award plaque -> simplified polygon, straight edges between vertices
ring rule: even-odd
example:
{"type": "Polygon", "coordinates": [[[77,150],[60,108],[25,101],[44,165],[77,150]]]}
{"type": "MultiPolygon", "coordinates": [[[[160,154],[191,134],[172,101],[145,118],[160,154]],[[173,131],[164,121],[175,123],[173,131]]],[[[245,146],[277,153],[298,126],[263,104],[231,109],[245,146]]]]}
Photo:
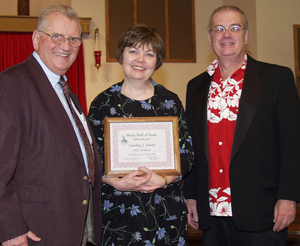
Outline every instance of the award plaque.
{"type": "Polygon", "coordinates": [[[104,128],[105,160],[105,177],[120,177],[143,166],[162,175],[181,175],[180,158],[178,120],[178,116],[170,116],[168,117],[150,117],[104,118],[104,128]]]}

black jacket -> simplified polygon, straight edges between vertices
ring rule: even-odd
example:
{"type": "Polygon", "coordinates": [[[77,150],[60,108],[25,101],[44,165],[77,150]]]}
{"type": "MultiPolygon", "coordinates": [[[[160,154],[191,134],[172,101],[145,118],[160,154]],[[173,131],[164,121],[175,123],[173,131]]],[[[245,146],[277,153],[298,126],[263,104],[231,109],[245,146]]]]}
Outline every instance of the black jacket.
{"type": "MultiPolygon", "coordinates": [[[[248,56],[247,64],[239,107],[231,155],[230,170],[230,179],[233,220],[237,228],[244,231],[260,231],[272,229],[273,223],[274,206],[278,199],[300,201],[300,102],[295,85],[292,71],[288,68],[276,65],[259,62],[248,56]]],[[[186,199],[196,199],[199,218],[199,229],[206,229],[210,227],[208,184],[208,141],[207,118],[207,97],[212,77],[206,71],[190,81],[187,88],[186,113],[195,151],[195,167],[185,180],[184,189],[186,199]]]]}

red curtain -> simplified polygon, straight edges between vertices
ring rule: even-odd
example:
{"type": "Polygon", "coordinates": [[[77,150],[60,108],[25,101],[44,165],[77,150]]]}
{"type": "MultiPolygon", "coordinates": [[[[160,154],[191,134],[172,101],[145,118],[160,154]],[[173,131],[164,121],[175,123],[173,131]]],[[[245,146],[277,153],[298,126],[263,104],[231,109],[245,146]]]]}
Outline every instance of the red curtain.
{"type": "MultiPolygon", "coordinates": [[[[13,65],[17,64],[26,60],[33,51],[32,38],[32,33],[24,32],[0,32],[0,72],[13,65]]],[[[67,72],[66,75],[69,83],[72,90],[78,97],[82,107],[86,114],[87,112],[85,85],[84,58],[83,55],[83,43],[80,47],[77,59],[75,61],[67,72]]]]}
{"type": "Polygon", "coordinates": [[[77,58],[67,72],[66,75],[68,79],[68,82],[70,85],[71,90],[78,96],[81,105],[85,113],[87,114],[86,92],[85,87],[85,78],[84,61],[83,48],[83,44],[81,44],[78,54],[77,58]]]}

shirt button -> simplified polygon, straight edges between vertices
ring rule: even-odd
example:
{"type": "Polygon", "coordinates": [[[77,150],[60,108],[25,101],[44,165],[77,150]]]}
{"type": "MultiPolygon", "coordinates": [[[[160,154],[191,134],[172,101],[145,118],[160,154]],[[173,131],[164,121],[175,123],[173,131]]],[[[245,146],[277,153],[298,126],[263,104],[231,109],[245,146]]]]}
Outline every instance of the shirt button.
{"type": "Polygon", "coordinates": [[[217,144],[222,145],[223,143],[221,141],[217,144]]]}
{"type": "Polygon", "coordinates": [[[223,169],[220,169],[219,172],[222,173],[223,173],[223,169]]]}
{"type": "Polygon", "coordinates": [[[84,180],[88,180],[88,176],[84,176],[83,178],[84,180]]]}
{"type": "Polygon", "coordinates": [[[88,200],[83,200],[82,204],[85,205],[87,205],[88,204],[88,200]]]}

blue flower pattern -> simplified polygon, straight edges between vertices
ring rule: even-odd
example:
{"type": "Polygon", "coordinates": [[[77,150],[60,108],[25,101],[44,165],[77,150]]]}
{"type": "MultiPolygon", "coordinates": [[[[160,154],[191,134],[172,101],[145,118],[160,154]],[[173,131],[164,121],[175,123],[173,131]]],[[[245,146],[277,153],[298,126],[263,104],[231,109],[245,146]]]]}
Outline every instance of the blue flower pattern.
{"type": "Polygon", "coordinates": [[[172,215],[171,217],[166,219],[167,221],[176,220],[177,218],[177,216],[176,215],[172,215]]]}
{"type": "Polygon", "coordinates": [[[150,240],[145,240],[145,242],[144,240],[145,246],[156,246],[149,241],[150,240]]]}
{"type": "Polygon", "coordinates": [[[145,101],[141,101],[141,104],[142,108],[146,109],[147,110],[152,110],[155,108],[153,106],[145,101]]]}
{"type": "Polygon", "coordinates": [[[113,106],[110,110],[111,115],[115,115],[116,114],[116,110],[113,106]]]}
{"type": "Polygon", "coordinates": [[[141,233],[139,232],[135,232],[133,235],[135,241],[139,241],[143,238],[141,238],[141,233]]]}
{"type": "Polygon", "coordinates": [[[177,95],[169,91],[161,85],[157,84],[152,80],[155,89],[154,96],[148,100],[138,101],[127,97],[121,94],[122,82],[114,85],[98,95],[92,103],[89,114],[89,119],[97,141],[97,146],[104,163],[104,117],[143,117],[166,116],[178,116],[181,165],[181,170],[182,174],[179,181],[171,184],[165,189],[158,189],[152,193],[126,192],[117,190],[107,184],[103,184],[102,191],[102,197],[103,203],[102,207],[103,217],[102,246],[141,245],[150,246],[161,245],[180,246],[187,245],[187,210],[182,190],[182,177],[190,171],[194,157],[191,138],[187,130],[187,126],[184,109],[177,95]]]}
{"type": "Polygon", "coordinates": [[[112,92],[120,92],[122,87],[120,86],[118,86],[118,84],[115,85],[110,88],[111,93],[112,92]]]}
{"type": "Polygon", "coordinates": [[[166,234],[165,228],[161,228],[158,232],[157,230],[156,233],[158,236],[158,240],[160,240],[164,238],[165,232],[166,234]]]}
{"type": "Polygon", "coordinates": [[[178,242],[177,246],[184,246],[185,245],[185,241],[183,237],[180,237],[179,240],[179,244],[178,242]]]}
{"type": "Polygon", "coordinates": [[[154,200],[155,204],[159,204],[162,200],[162,197],[160,195],[156,194],[155,193],[155,197],[154,200]]]}
{"type": "Polygon", "coordinates": [[[111,201],[107,200],[104,200],[104,210],[109,211],[110,211],[110,209],[113,205],[114,204],[109,202],[111,201]]]}
{"type": "Polygon", "coordinates": [[[175,104],[174,100],[169,100],[165,102],[165,105],[167,109],[173,108],[173,107],[175,104]]]}
{"type": "Polygon", "coordinates": [[[138,213],[141,213],[140,209],[139,211],[139,206],[136,206],[132,205],[132,209],[131,209],[130,213],[132,217],[135,216],[137,216],[138,213]]]}
{"type": "Polygon", "coordinates": [[[125,205],[123,203],[121,206],[120,213],[123,214],[125,213],[125,205]]]}

